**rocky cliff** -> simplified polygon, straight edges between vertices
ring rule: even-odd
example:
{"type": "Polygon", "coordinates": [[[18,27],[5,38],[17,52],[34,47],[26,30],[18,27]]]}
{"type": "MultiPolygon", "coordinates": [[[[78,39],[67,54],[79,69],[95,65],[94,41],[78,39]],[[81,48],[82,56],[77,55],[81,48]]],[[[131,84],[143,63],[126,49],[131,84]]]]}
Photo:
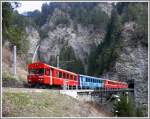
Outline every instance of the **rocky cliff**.
{"type": "MultiPolygon", "coordinates": [[[[28,27],[27,31],[29,35],[28,39],[31,41],[30,46],[29,53],[33,53],[35,50],[38,43],[40,46],[38,53],[39,60],[49,64],[57,66],[56,65],[56,55],[61,55],[61,53],[64,49],[65,48],[71,47],[72,50],[74,55],[77,60],[80,60],[84,67],[85,72],[87,72],[87,60],[90,53],[92,49],[93,49],[101,43],[104,38],[105,34],[105,27],[98,26],[98,28],[97,28],[92,24],[84,25],[76,21],[75,22],[75,18],[72,18],[70,13],[67,12],[61,9],[66,5],[66,9],[73,9],[67,4],[62,4],[60,8],[55,8],[52,13],[50,17],[49,16],[47,22],[43,24],[40,28],[39,33],[34,29],[32,27],[28,27]],[[67,23],[62,21],[62,19],[66,19],[67,23]],[[40,33],[41,37],[38,37],[40,33]]],[[[107,15],[109,19],[111,13],[112,5],[108,3],[100,3],[95,6],[91,9],[101,10],[101,12],[105,12],[103,14],[107,15]]],[[[104,21],[106,26],[108,20],[104,21]]]]}
{"type": "Polygon", "coordinates": [[[60,54],[63,47],[67,47],[71,46],[75,54],[76,58],[80,59],[86,68],[87,63],[86,59],[87,59],[89,54],[91,50],[92,49],[102,41],[105,33],[105,31],[103,30],[91,33],[89,32],[94,30],[91,28],[93,27],[83,27],[79,24],[77,24],[77,29],[75,30],[71,24],[69,27],[68,27],[64,25],[60,25],[55,28],[54,30],[50,31],[48,31],[48,37],[41,40],[40,45],[40,49],[39,54],[41,58],[42,61],[49,63],[51,62],[50,57],[53,57],[50,55],[54,54],[57,55],[57,53],[60,54]],[[47,57],[43,57],[43,60],[42,57],[45,53],[47,57]]]}
{"type": "Polygon", "coordinates": [[[107,77],[115,80],[117,79],[123,81],[130,82],[131,86],[130,84],[130,88],[134,88],[134,95],[135,101],[137,105],[143,105],[145,109],[147,109],[148,101],[148,48],[142,45],[140,42],[142,39],[137,37],[138,35],[136,32],[137,24],[133,23],[135,22],[130,22],[124,24],[121,37],[123,47],[119,57],[115,62],[114,67],[112,67],[110,71],[105,74],[107,77]],[[132,84],[131,83],[134,83],[134,85],[132,84]]]}

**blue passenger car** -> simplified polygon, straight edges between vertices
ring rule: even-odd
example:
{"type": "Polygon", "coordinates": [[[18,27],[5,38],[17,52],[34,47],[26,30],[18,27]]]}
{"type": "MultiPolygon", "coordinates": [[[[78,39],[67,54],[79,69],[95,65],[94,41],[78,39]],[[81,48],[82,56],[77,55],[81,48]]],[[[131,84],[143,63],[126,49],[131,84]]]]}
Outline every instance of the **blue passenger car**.
{"type": "Polygon", "coordinates": [[[82,89],[93,89],[102,88],[104,84],[104,80],[101,78],[94,77],[83,75],[79,75],[79,87],[82,89]]]}

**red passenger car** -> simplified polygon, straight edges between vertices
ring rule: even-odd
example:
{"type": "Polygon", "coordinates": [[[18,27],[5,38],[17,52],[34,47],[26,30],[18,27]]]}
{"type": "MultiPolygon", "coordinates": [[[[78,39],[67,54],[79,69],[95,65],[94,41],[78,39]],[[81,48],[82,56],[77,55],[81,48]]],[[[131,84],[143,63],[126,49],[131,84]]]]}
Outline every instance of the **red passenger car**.
{"type": "Polygon", "coordinates": [[[28,84],[32,85],[36,84],[53,85],[59,86],[63,86],[64,84],[68,86],[78,86],[78,75],[72,72],[71,72],[61,69],[51,66],[41,62],[34,62],[36,63],[28,64],[28,77],[27,75],[28,84]]]}
{"type": "Polygon", "coordinates": [[[107,80],[107,78],[104,82],[104,88],[128,88],[128,84],[124,82],[115,81],[111,80],[107,80]]]}

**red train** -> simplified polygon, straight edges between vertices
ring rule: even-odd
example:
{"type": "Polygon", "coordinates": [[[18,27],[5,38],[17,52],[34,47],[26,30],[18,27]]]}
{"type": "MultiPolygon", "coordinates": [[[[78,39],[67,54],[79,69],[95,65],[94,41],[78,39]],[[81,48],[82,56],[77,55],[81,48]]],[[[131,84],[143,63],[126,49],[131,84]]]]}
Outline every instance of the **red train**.
{"type": "Polygon", "coordinates": [[[111,80],[106,79],[105,82],[104,88],[128,88],[128,84],[124,82],[122,82],[111,80]]]}
{"type": "Polygon", "coordinates": [[[93,77],[78,74],[68,71],[58,68],[51,66],[41,62],[34,62],[36,63],[28,64],[28,73],[29,73],[27,77],[28,83],[29,85],[42,84],[49,86],[61,86],[65,85],[78,88],[76,87],[83,88],[81,87],[88,88],[128,88],[128,87],[127,83],[123,82],[116,81],[105,79],[93,77]]]}
{"type": "Polygon", "coordinates": [[[28,64],[28,73],[29,73],[27,78],[28,82],[28,84],[33,85],[39,83],[39,84],[52,85],[57,85],[61,86],[64,85],[64,78],[66,82],[66,85],[73,86],[78,86],[78,75],[72,72],[71,72],[58,68],[45,64],[41,62],[34,62],[36,63],[28,64]]]}

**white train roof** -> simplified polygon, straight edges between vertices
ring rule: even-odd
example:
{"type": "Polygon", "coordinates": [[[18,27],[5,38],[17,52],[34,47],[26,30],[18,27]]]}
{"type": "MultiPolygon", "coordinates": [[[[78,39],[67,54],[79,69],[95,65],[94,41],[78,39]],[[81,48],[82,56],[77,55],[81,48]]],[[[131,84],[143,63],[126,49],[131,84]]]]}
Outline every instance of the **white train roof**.
{"type": "Polygon", "coordinates": [[[81,76],[85,77],[92,78],[100,80],[104,80],[106,79],[96,77],[84,75],[78,74],[81,76]]]}

